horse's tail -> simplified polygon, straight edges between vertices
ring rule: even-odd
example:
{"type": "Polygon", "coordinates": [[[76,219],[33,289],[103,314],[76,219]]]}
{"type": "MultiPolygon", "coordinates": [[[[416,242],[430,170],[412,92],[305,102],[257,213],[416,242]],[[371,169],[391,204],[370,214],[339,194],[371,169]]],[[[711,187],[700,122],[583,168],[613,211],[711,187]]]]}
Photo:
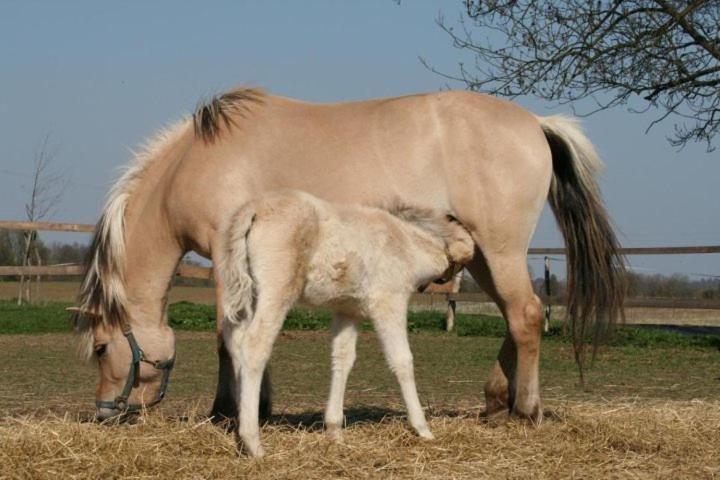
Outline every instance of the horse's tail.
{"type": "Polygon", "coordinates": [[[224,235],[224,247],[222,253],[222,259],[219,266],[222,283],[222,305],[225,316],[230,322],[237,322],[244,318],[251,318],[253,313],[253,286],[254,282],[251,273],[248,255],[248,238],[255,215],[254,204],[248,204],[243,207],[233,216],[228,229],[224,235]]]}
{"type": "Polygon", "coordinates": [[[549,196],[549,202],[566,243],[567,266],[567,315],[570,320],[576,361],[583,381],[583,367],[584,347],[588,332],[593,331],[593,357],[598,343],[617,320],[624,321],[623,305],[625,292],[624,267],[619,244],[602,200],[595,176],[602,169],[602,164],[594,147],[575,120],[562,116],[538,117],[552,152],[553,174],[549,196]]]}

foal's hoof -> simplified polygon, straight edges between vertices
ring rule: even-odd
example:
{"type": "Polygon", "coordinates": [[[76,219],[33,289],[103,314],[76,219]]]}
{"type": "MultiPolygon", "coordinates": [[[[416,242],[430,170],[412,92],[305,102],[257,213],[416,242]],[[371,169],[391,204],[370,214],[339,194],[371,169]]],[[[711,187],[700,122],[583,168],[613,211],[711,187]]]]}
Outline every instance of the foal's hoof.
{"type": "Polygon", "coordinates": [[[243,445],[242,449],[241,447],[241,452],[244,452],[248,457],[255,458],[260,458],[264,457],[265,453],[263,447],[259,445],[257,447],[253,448],[249,448],[245,445],[243,445]]]}
{"type": "Polygon", "coordinates": [[[418,430],[416,431],[421,439],[430,441],[435,439],[435,437],[431,431],[426,427],[418,430]]]}
{"type": "Polygon", "coordinates": [[[343,443],[343,431],[341,427],[336,425],[326,425],[326,433],[328,437],[333,441],[339,443],[343,443]]]}
{"type": "Polygon", "coordinates": [[[263,457],[265,453],[263,448],[259,441],[248,441],[238,438],[237,441],[237,449],[239,454],[245,454],[250,457],[257,458],[263,457]]]}

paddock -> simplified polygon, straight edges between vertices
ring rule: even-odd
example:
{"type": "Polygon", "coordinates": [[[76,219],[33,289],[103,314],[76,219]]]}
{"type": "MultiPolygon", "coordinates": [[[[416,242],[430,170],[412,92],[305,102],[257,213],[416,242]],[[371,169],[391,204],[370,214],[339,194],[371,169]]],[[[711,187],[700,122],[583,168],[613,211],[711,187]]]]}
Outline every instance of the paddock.
{"type": "Polygon", "coordinates": [[[0,335],[0,371],[3,381],[0,397],[0,478],[135,477],[212,478],[250,476],[254,478],[386,478],[641,477],[711,477],[720,475],[720,352],[716,347],[663,344],[609,346],[602,349],[584,390],[579,387],[570,344],[552,337],[543,341],[541,386],[546,414],[540,427],[501,418],[483,418],[482,386],[502,339],[482,336],[459,336],[439,331],[410,333],[420,397],[437,440],[428,443],[415,437],[407,426],[399,390],[382,357],[374,334],[364,331],[359,339],[357,365],[350,377],[346,401],[348,427],[343,444],[335,444],[323,434],[321,420],[329,379],[329,332],[285,331],[280,335],[271,364],[275,381],[275,415],[262,431],[268,457],[258,461],[236,455],[234,437],[203,418],[212,401],[216,365],[214,333],[206,332],[178,332],[178,361],[165,402],[132,425],[105,426],[87,422],[94,412],[95,367],[77,361],[72,334],[0,335]]]}

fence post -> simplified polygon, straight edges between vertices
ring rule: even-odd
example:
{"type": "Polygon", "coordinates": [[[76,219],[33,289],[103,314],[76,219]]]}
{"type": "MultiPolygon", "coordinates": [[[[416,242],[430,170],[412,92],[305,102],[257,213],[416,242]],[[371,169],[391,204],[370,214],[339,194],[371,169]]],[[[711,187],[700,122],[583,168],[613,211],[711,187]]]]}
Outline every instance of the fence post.
{"type": "Polygon", "coordinates": [[[548,299],[545,306],[545,312],[544,331],[546,334],[549,330],[549,325],[551,313],[551,307],[550,303],[549,298],[551,294],[550,283],[550,259],[547,255],[544,258],[544,278],[545,294],[548,299]]]}
{"type": "Polygon", "coordinates": [[[447,303],[448,303],[445,323],[446,331],[449,332],[453,330],[456,310],[456,300],[452,296],[452,294],[459,293],[463,276],[463,271],[462,269],[454,275],[451,281],[451,289],[450,294],[446,294],[447,303]]]}
{"type": "Polygon", "coordinates": [[[454,323],[456,308],[456,301],[452,299],[448,301],[448,308],[446,314],[446,331],[448,332],[452,331],[454,327],[454,323]]]}

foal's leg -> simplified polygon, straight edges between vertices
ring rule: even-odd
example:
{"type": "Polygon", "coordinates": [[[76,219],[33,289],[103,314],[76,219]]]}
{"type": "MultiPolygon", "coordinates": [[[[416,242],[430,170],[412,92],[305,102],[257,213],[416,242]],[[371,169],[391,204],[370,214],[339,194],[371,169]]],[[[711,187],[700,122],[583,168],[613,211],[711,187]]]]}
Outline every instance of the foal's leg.
{"type": "MultiPolygon", "coordinates": [[[[235,422],[238,417],[236,393],[238,389],[231,357],[223,337],[224,312],[222,310],[222,280],[217,268],[213,270],[216,287],[216,310],[217,316],[216,327],[219,365],[217,387],[214,401],[211,410],[210,415],[214,422],[219,422],[229,420],[235,422]]],[[[263,375],[260,400],[259,417],[261,422],[267,421],[271,415],[272,405],[270,373],[267,369],[263,375]]],[[[221,249],[218,245],[213,250],[213,261],[216,266],[221,260],[220,255],[221,249]]]]}
{"type": "Polygon", "coordinates": [[[325,426],[330,437],[336,440],[342,440],[342,429],[344,417],[343,412],[343,403],[347,379],[356,358],[357,322],[355,318],[344,316],[336,313],[333,318],[332,329],[333,338],[332,349],[332,379],[329,398],[325,413],[325,426]]]}
{"type": "Polygon", "coordinates": [[[407,330],[407,299],[403,299],[386,303],[382,301],[382,309],[378,308],[377,315],[372,315],[373,325],[378,335],[384,353],[390,368],[396,374],[408,412],[408,418],[411,425],[416,431],[420,437],[427,439],[434,439],[433,435],[428,428],[424,413],[419,400],[414,377],[413,358],[408,341],[407,330]]]}
{"type": "Polygon", "coordinates": [[[282,326],[287,309],[279,308],[263,308],[259,305],[254,316],[250,321],[244,319],[241,324],[234,324],[228,321],[224,322],[224,337],[230,351],[235,369],[238,388],[237,396],[239,400],[239,418],[238,435],[244,447],[251,456],[263,456],[264,452],[260,443],[259,433],[258,414],[260,399],[260,392],[263,374],[271,353],[273,344],[282,326]]]}

